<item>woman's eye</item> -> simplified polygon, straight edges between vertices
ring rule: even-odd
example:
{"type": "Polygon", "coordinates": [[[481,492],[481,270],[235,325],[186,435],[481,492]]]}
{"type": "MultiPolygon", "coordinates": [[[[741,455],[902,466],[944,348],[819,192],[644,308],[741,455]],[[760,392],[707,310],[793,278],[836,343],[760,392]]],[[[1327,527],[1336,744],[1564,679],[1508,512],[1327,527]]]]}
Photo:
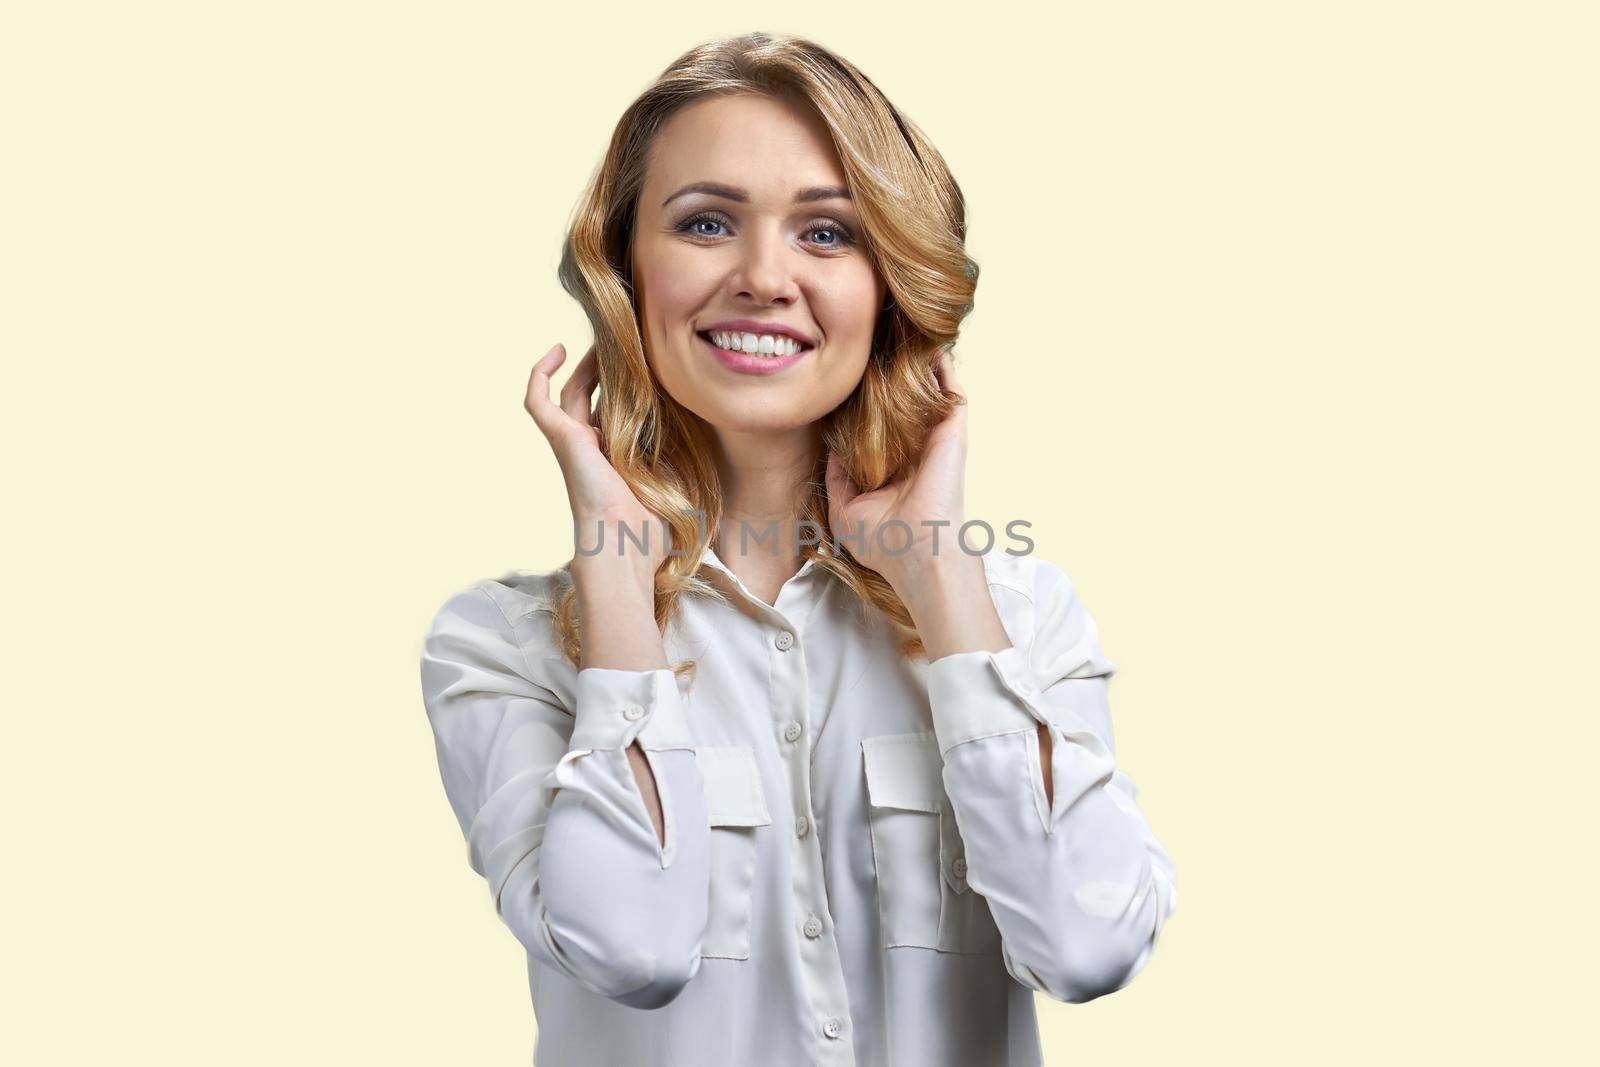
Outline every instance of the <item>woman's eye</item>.
{"type": "MultiPolygon", "coordinates": [[[[830,222],[820,222],[807,226],[805,233],[812,238],[811,243],[820,248],[840,248],[854,243],[853,237],[844,226],[830,222]],[[816,240],[816,234],[828,234],[826,238],[816,240]]],[[[727,225],[720,216],[709,214],[699,214],[686,219],[677,226],[677,231],[698,238],[715,238],[725,235],[718,229],[727,225]]]]}
{"type": "Polygon", "coordinates": [[[823,242],[815,242],[821,247],[833,248],[842,247],[853,243],[853,237],[844,226],[828,220],[815,222],[807,229],[809,234],[827,233],[832,235],[831,239],[823,242]]]}
{"type": "Polygon", "coordinates": [[[689,219],[680,225],[680,229],[691,233],[695,236],[708,237],[719,236],[715,231],[708,232],[699,228],[703,226],[716,227],[723,225],[720,219],[710,216],[697,216],[689,219]]]}

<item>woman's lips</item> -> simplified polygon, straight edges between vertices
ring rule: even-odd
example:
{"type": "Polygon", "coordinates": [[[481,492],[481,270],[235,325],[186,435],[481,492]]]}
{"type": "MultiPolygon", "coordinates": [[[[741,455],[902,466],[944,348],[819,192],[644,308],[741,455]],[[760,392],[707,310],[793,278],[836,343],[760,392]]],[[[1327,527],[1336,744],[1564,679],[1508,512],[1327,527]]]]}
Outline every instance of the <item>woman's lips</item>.
{"type": "Polygon", "coordinates": [[[722,364],[735,372],[756,375],[771,374],[793,364],[811,353],[814,349],[806,348],[787,356],[768,356],[732,351],[718,347],[704,332],[695,334],[711,351],[722,364]]]}

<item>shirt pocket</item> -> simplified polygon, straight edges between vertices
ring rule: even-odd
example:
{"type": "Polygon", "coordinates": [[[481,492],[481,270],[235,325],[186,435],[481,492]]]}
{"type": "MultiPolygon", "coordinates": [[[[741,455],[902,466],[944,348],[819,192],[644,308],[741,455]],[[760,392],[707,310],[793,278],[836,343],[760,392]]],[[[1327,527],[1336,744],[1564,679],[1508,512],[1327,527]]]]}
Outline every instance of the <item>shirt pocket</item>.
{"type": "Polygon", "coordinates": [[[702,957],[744,960],[751,958],[754,890],[759,847],[758,828],[772,823],[753,749],[747,745],[697,747],[697,760],[704,782],[710,828],[710,892],[707,929],[700,948],[702,957]]]}
{"type": "Polygon", "coordinates": [[[963,954],[997,953],[1001,941],[986,901],[968,885],[965,849],[942,779],[943,762],[933,731],[863,737],[862,744],[869,801],[869,824],[878,896],[882,948],[909,946],[963,954]]]}

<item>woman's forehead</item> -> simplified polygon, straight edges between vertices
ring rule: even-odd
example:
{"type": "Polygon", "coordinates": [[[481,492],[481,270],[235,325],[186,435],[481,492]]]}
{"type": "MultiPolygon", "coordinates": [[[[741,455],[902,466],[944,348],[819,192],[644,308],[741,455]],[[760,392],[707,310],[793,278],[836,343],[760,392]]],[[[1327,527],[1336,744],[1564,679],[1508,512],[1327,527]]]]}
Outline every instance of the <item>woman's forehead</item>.
{"type": "Polygon", "coordinates": [[[844,173],[831,139],[821,120],[779,100],[741,95],[693,103],[672,118],[653,143],[645,185],[658,205],[692,183],[709,183],[742,192],[747,202],[790,204],[798,191],[846,185],[844,173]]]}

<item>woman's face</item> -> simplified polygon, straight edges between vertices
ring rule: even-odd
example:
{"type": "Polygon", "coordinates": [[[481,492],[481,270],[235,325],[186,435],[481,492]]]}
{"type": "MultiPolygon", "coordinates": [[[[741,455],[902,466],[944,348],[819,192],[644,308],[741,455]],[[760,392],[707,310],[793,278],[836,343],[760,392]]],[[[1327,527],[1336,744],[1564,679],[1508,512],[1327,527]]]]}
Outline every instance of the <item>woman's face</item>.
{"type": "Polygon", "coordinates": [[[744,433],[791,430],[813,423],[843,402],[862,380],[885,290],[862,243],[863,231],[848,196],[843,170],[823,122],[804,107],[764,97],[744,95],[701,100],[674,114],[653,145],[635,219],[632,247],[634,286],[647,360],[672,398],[719,430],[744,433]],[[772,346],[762,334],[785,336],[776,328],[786,328],[809,345],[795,356],[765,354],[772,346]],[[755,354],[722,350],[706,331],[717,331],[719,344],[736,345],[757,338],[755,354]]]}

